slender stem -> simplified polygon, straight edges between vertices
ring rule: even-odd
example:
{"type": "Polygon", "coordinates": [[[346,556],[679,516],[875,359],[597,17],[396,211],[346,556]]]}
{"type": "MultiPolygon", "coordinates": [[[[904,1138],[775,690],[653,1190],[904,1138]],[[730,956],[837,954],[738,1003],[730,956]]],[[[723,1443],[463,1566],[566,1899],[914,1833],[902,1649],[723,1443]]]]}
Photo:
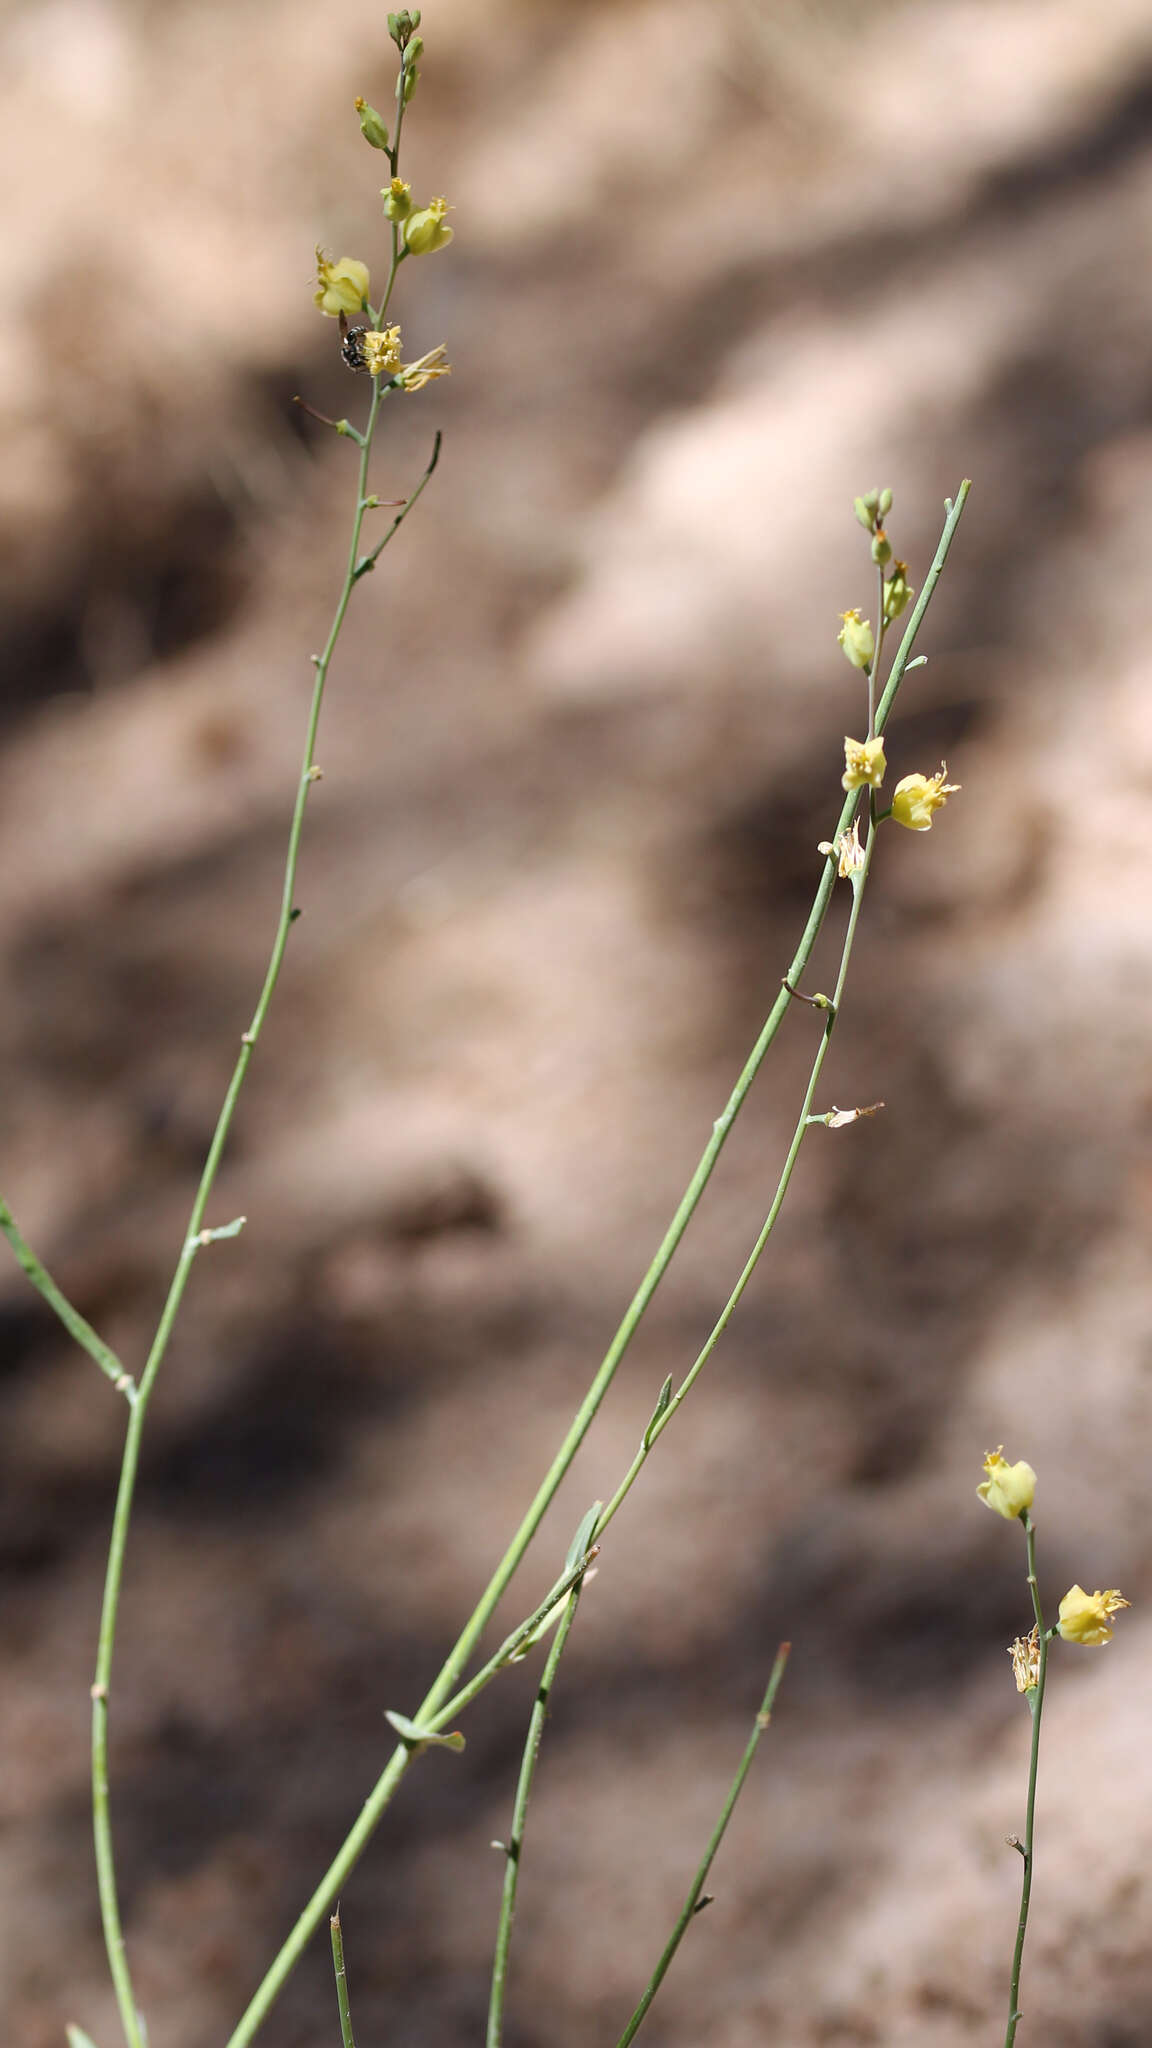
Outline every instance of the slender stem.
{"type": "MultiPolygon", "coordinates": [[[[350,1832],[304,1908],[226,2044],[226,2048],[245,2048],[259,2029],[323,1917],[358,1862],[414,1757],[412,1744],[398,1744],[350,1832]]],[[[503,1669],[561,1599],[580,1583],[597,1550],[594,1546],[569,1567],[533,1611],[502,1643],[497,1651],[464,1687],[444,1703],[443,1690],[436,1698],[429,1694],[413,1718],[416,1725],[437,1733],[503,1669]]]]}
{"type": "Polygon", "coordinates": [[[23,1271],[77,1343],[83,1348],[132,1406],[136,1399],[136,1385],[117,1356],[66,1298],[22,1235],[7,1204],[0,1200],[0,1231],[8,1240],[23,1271]]]}
{"type": "Polygon", "coordinates": [[[595,1535],[598,1541],[626,1498],[654,1446],[687,1397],[728,1326],[774,1229],[805,1137],[811,1125],[811,1107],[840,1009],[875,840],[876,825],[870,821],[865,847],[865,861],[853,884],[853,901],[845,933],[837,979],[793,1134],[766,1218],[732,1292],[680,1387],[650,1425],[626,1473],[595,1525],[595,1535]]]}
{"type": "Polygon", "coordinates": [[[341,2031],[342,2048],[355,2048],[352,2029],[340,1915],[338,1907],[330,1921],[331,1942],[341,2031]]]}
{"type": "Polygon", "coordinates": [[[971,479],[963,479],[954,501],[946,500],[947,517],[933,561],[910,615],[876,712],[875,731],[878,736],[883,732],[910,657],[921,624],[946,561],[971,488],[971,479]]]}
{"type": "MultiPolygon", "coordinates": [[[[687,1229],[726,1140],[778,1030],[821,930],[837,876],[835,859],[826,860],[809,916],[782,988],[704,1150],[661,1243],[630,1304],[541,1485],[415,1717],[421,1724],[436,1714],[450,1695],[570,1468],[641,1321],[687,1229]]],[[[263,2022],[343,1882],[363,1852],[389,1804],[410,1758],[402,1746],[390,1759],[338,1853],[260,1983],[225,2048],[246,2048],[263,2022]]],[[[905,632],[877,710],[876,731],[883,730],[936,582],[948,554],[971,485],[965,479],[948,511],[935,557],[905,632]]],[[[848,827],[857,803],[858,792],[847,793],[832,840],[848,827]]],[[[859,903],[858,892],[850,921],[853,934],[859,903]]]]}
{"type": "MultiPolygon", "coordinates": [[[[111,1827],[108,1775],[109,1695],[120,1595],[142,1436],[149,1400],[166,1353],[197,1251],[201,1248],[204,1216],[217,1176],[241,1090],[278,982],[293,921],[294,897],[307,797],[316,778],[315,749],[327,676],[357,577],[361,534],[368,505],[368,479],[372,445],[386,386],[375,378],[364,434],[356,436],[360,449],[356,501],[344,578],[323,652],[313,658],[315,675],[306,727],[303,757],[288,839],[280,908],[266,972],[250,1025],[245,1032],[208,1151],[184,1235],[184,1241],[130,1413],[120,1471],[102,1602],[95,1676],[92,1688],[92,1771],[93,1817],[98,1889],[106,1947],[127,2048],[146,2048],[127,1962],[119,1908],[111,1827]]],[[[420,485],[385,538],[390,540],[432,471],[439,448],[438,436],[432,462],[420,485]]],[[[398,261],[393,237],[393,259],[381,312],[391,296],[398,261]]]]}
{"type": "Polygon", "coordinates": [[[1019,2018],[1019,1990],[1022,1960],[1029,1914],[1034,1854],[1034,1822],[1041,1718],[1045,1691],[1048,1642],[1038,1591],[1035,1560],[1035,1531],[1030,1514],[1026,1509],[1022,1517],[1026,1536],[1028,1581],[1039,1640],[1039,1662],[1036,1688],[1029,1699],[1032,1715],[1032,1726],[1024,1842],[1020,1845],[1023,1865],[1020,1911],[1012,1964],[1008,2020],[1005,2037],[1005,2048],[1013,2048],[1019,2018]]]}
{"type": "Polygon", "coordinates": [[[757,1714],[749,1740],[704,1855],[675,1926],[642,1997],[618,2042],[617,2048],[629,2048],[651,2006],[691,1921],[701,1904],[704,1885],[751,1766],[760,1738],[769,1724],[777,1692],[784,1673],[790,1649],[789,1643],[782,1643],[779,1648],[765,1695],[757,1714]]]}
{"type": "Polygon", "coordinates": [[[533,1706],[515,1796],[510,1837],[505,1849],[505,1873],[494,1954],[485,2048],[501,2048],[508,1960],[517,1895],[521,1856],[528,1809],[553,1683],[577,1611],[582,1581],[576,1582],[557,1627],[533,1706]]]}
{"type": "Polygon", "coordinates": [[[878,567],[878,613],[873,657],[868,669],[868,729],[866,737],[869,741],[874,737],[876,709],[876,681],[880,666],[887,623],[885,612],[885,583],[884,566],[882,562],[878,567]]]}

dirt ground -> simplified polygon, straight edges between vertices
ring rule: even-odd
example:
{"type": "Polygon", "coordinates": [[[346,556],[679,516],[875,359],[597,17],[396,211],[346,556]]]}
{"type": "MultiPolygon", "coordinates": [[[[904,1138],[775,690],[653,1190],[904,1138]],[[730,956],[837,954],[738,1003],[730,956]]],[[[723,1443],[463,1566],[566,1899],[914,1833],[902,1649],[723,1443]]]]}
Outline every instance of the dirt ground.
{"type": "MultiPolygon", "coordinates": [[[[113,1689],[112,1795],[130,1953],[154,2048],[219,2048],[390,1753],[384,1709],[413,1711],[535,1488],[675,1205],[778,988],[815,888],[861,686],[836,649],[837,613],[874,595],[853,493],[890,482],[893,537],[919,585],[960,478],[975,488],[890,734],[890,777],[947,764],[962,789],[928,835],[884,832],[820,1104],[885,1101],[883,1115],[808,1139],[778,1232],[727,1337],[607,1538],[559,1679],[530,1822],[508,1992],[507,2048],[612,2048],[660,1950],[723,1797],[781,1637],[795,1645],[778,1712],[684,1948],[645,2029],[653,2048],[962,2048],[1003,2038],[1029,1728],[1004,1649],[1029,1620],[1021,1538],[974,1498],[983,1452],[1000,1442],[1038,1467],[1041,1592],[1120,1585],[1134,1603],[1108,1649],[1053,1655],[1020,2048],[1143,2048],[1152,2039],[1149,1212],[1152,769],[1152,18],[1145,0],[942,0],[875,11],[850,0],[430,0],[406,173],[455,205],[453,246],[402,271],[398,307],[411,354],[446,341],[453,377],[390,408],[375,488],[401,497],[443,428],[442,467],[378,573],[359,587],[331,679],[287,966],[210,1212],[249,1225],[200,1261],[148,1424],[113,1689]]],[[[0,684],[1,1190],[63,1287],[138,1371],[272,934],[311,674],[343,572],[355,455],[290,403],[354,415],[365,400],[311,301],[314,243],[381,263],[383,159],[366,151],[350,103],[390,91],[383,7],[289,1],[10,0],[0,24],[8,288],[0,314],[0,684]]],[[[9,1263],[0,1267],[0,2040],[58,2048],[72,2019],[105,2048],[119,2040],[96,1914],[88,1798],[88,1692],[124,1411],[9,1263]]],[[[504,1676],[466,1714],[466,1752],[421,1759],[343,1896],[359,2048],[462,2048],[483,2038],[501,1859],[536,1664],[504,1676]]],[[[687,1369],[760,1229],[820,1025],[794,1006],[686,1241],[499,1621],[510,1627],[548,1587],[584,1507],[616,1486],[667,1374],[687,1369]]],[[[260,2037],[272,2048],[321,2048],[339,2038],[326,1942],[315,1942],[260,2037]]],[[[810,985],[834,975],[840,901],[810,985]]]]}

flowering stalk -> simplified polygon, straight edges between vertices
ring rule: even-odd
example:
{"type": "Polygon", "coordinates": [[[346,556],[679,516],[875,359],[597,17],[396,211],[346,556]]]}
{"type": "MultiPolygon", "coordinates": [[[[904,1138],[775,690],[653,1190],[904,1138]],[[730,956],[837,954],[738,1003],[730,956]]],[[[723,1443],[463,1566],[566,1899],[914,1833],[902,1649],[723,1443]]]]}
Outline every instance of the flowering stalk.
{"type": "MultiPolygon", "coordinates": [[[[781,990],[698,1163],[665,1234],[530,1505],[414,1718],[422,1726],[440,1728],[507,1662],[506,1644],[467,1687],[457,1691],[466,1664],[517,1570],[573,1462],[638,1327],[683,1238],[729,1134],[792,1001],[826,916],[837,876],[836,862],[827,858],[805,928],[781,990]]],[[[314,1890],[225,2046],[247,2048],[375,1831],[407,1770],[412,1753],[401,1744],[390,1758],[336,1856],[314,1890]]],[[[950,549],[971,485],[965,478],[954,501],[946,501],[946,517],[936,553],[908,623],[876,711],[875,732],[882,733],[912,653],[918,631],[950,549]]],[[[678,1396],[678,1406],[728,1323],[774,1223],[797,1155],[834,1022],[837,997],[824,1000],[826,1023],[781,1182],[759,1239],[715,1330],[678,1396]]],[[[836,988],[841,994],[862,899],[862,889],[855,889],[836,988]]],[[[860,797],[854,787],[845,796],[834,838],[846,835],[860,797]]],[[[602,1529],[615,1513],[638,1471],[637,1461],[596,1525],[602,1529]]],[[[532,1622],[519,1633],[523,1640],[566,1589],[553,1588],[532,1622]]],[[[867,862],[878,820],[870,816],[867,862]]]]}
{"type": "Polygon", "coordinates": [[[1028,1924],[1034,1859],[1034,1826],[1040,1726],[1046,1684],[1049,1641],[1055,1636],[1081,1646],[1102,1646],[1112,1638],[1112,1616],[1130,1604],[1115,1588],[1088,1594],[1077,1583],[1060,1601],[1057,1625],[1047,1629],[1039,1600],[1035,1560],[1035,1530],[1031,1514],[1037,1482],[1034,1468],[1023,1459],[1010,1465],[1001,1446],[984,1457],[985,1478],[976,1490],[986,1506],[1004,1519],[1022,1521],[1026,1537],[1027,1577],[1035,1621],[1029,1636],[1017,1639],[1010,1648],[1017,1690],[1027,1698],[1032,1724],[1024,1840],[1010,1836],[1008,1845],[1017,1848],[1023,1860],[1021,1900],[1012,1964],[1005,2048],[1013,2048],[1020,2018],[1019,1989],[1023,1953],[1028,1924]]]}
{"type": "MultiPolygon", "coordinates": [[[[262,988],[234,1067],[196,1191],[176,1266],[138,1386],[124,1370],[118,1359],[63,1296],[21,1236],[6,1205],[0,1205],[0,1225],[31,1280],[85,1350],[128,1399],[129,1410],[103,1592],[92,1700],[91,1761],[94,1840],[99,1900],[106,1950],[127,2048],[145,2048],[146,2034],[136,2001],[122,1933],[111,1826],[108,1767],[109,1700],[119,1603],[141,1444],[148,1407],[198,1252],[222,1235],[233,1235],[238,1225],[206,1230],[205,1216],[246,1075],[276,988],[294,915],[294,897],[306,804],[319,772],[315,765],[315,747],[326,682],[353,588],[393,536],[428,482],[439,452],[439,436],[425,474],[381,540],[366,556],[360,553],[365,515],[378,504],[368,491],[369,466],[382,403],[392,389],[416,389],[432,375],[443,373],[442,351],[413,366],[399,365],[389,381],[374,376],[367,420],[362,432],[345,421],[332,424],[359,447],[356,500],[344,579],[323,651],[313,658],[315,673],[300,772],[288,839],[280,907],[262,988]]],[[[367,304],[368,270],[354,258],[332,264],[320,256],[317,304],[332,316],[367,304]]],[[[388,158],[395,172],[404,110],[416,77],[410,27],[401,48],[395,136],[388,158]]],[[[389,274],[375,321],[382,324],[405,251],[393,222],[389,274]]]]}

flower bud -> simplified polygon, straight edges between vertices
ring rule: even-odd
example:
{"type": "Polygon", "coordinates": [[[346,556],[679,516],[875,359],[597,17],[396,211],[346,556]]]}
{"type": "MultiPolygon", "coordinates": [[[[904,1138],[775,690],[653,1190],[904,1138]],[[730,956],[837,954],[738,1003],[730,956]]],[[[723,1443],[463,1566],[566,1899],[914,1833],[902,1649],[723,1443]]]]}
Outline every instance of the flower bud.
{"type": "Polygon", "coordinates": [[[454,230],[445,224],[444,217],[449,208],[446,198],[438,197],[432,200],[429,206],[409,215],[404,224],[404,239],[406,248],[410,254],[428,253],[445,246],[452,238],[454,230]]]}
{"type": "Polygon", "coordinates": [[[411,211],[410,185],[399,177],[394,177],[388,187],[381,188],[384,201],[384,212],[387,219],[398,223],[406,220],[411,211]]]}
{"type": "Polygon", "coordinates": [[[1114,1613],[1131,1605],[1116,1588],[1087,1594],[1078,1584],[1072,1587],[1059,1603],[1058,1632],[1064,1640],[1086,1646],[1102,1645],[1112,1638],[1111,1618],[1114,1613]]]}
{"type": "Polygon", "coordinates": [[[897,784],[893,796],[891,815],[900,824],[911,830],[926,831],[930,829],[935,812],[944,805],[949,795],[958,792],[960,785],[951,785],[946,782],[946,763],[942,763],[941,769],[932,777],[915,774],[902,778],[897,784]]]}
{"type": "Polygon", "coordinates": [[[1010,1466],[1002,1455],[1003,1445],[995,1452],[986,1454],[984,1464],[986,1479],[977,1488],[978,1495],[988,1507],[1006,1519],[1016,1519],[1033,1505],[1037,1474],[1024,1460],[1010,1466]]]}
{"type": "Polygon", "coordinates": [[[838,639],[847,659],[852,666],[861,669],[866,668],[872,660],[875,652],[875,643],[871,622],[863,620],[859,608],[842,613],[842,624],[838,639]]]}
{"type": "Polygon", "coordinates": [[[907,563],[896,559],[893,566],[893,573],[885,584],[884,605],[884,614],[886,622],[890,622],[901,615],[914,593],[913,587],[907,581],[907,563]]]}
{"type": "Polygon", "coordinates": [[[880,788],[886,766],[886,760],[882,738],[876,737],[862,743],[845,736],[845,771],[842,778],[842,785],[846,791],[863,787],[880,788]]]}
{"type": "Polygon", "coordinates": [[[877,494],[877,508],[880,520],[885,519],[892,506],[893,494],[890,488],[885,487],[877,494]]]}
{"type": "Polygon", "coordinates": [[[419,9],[410,11],[406,9],[396,12],[389,12],[387,19],[389,35],[400,50],[404,51],[419,25],[421,17],[419,9]]]}
{"type": "Polygon", "coordinates": [[[328,316],[334,317],[358,311],[368,303],[370,276],[367,266],[356,259],[345,257],[333,262],[318,245],[316,251],[318,288],[314,294],[314,303],[328,316]]]}
{"type": "Polygon", "coordinates": [[[389,145],[389,136],[387,128],[378,113],[361,97],[357,97],[354,104],[360,119],[361,132],[372,147],[382,150],[387,150],[389,145]]]}

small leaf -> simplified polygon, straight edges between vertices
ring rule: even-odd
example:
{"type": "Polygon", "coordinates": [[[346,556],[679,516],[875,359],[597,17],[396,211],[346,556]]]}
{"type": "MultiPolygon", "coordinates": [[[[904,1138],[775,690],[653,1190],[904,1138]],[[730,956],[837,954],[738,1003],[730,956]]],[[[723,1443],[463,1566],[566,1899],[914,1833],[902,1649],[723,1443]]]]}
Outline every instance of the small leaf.
{"type": "Polygon", "coordinates": [[[385,1710],[385,1718],[405,1745],[414,1751],[429,1747],[442,1747],[458,1753],[465,1748],[465,1737],[457,1731],[445,1734],[433,1729],[421,1726],[398,1712],[385,1710]]]}
{"type": "Polygon", "coordinates": [[[567,1552],[564,1567],[565,1574],[574,1569],[589,1549],[591,1538],[603,1508],[603,1501],[596,1500],[583,1516],[567,1552]]]}
{"type": "Polygon", "coordinates": [[[87,2033],[75,2023],[69,2023],[66,2027],[69,2048],[95,2048],[95,2044],[87,2033]]]}
{"type": "Polygon", "coordinates": [[[662,1386],[655,1409],[645,1430],[642,1441],[645,1452],[651,1447],[652,1433],[670,1406],[672,1391],[672,1376],[668,1375],[662,1386]]]}

